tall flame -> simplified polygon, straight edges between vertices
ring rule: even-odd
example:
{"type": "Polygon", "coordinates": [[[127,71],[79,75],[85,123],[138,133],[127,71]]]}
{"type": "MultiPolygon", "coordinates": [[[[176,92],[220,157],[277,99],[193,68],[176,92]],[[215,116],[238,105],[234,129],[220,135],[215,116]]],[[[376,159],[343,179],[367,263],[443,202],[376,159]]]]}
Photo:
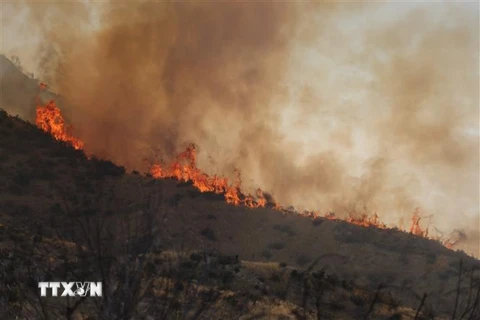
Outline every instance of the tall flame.
{"type": "MultiPolygon", "coordinates": [[[[68,143],[72,145],[75,149],[80,150],[84,148],[84,143],[79,139],[75,137],[72,133],[72,126],[66,124],[60,110],[53,100],[43,105],[39,104],[39,99],[37,99],[36,116],[36,126],[44,131],[49,133],[57,140],[63,141],[68,143]]],[[[43,90],[47,87],[42,82],[40,85],[40,89],[43,90]]]]}

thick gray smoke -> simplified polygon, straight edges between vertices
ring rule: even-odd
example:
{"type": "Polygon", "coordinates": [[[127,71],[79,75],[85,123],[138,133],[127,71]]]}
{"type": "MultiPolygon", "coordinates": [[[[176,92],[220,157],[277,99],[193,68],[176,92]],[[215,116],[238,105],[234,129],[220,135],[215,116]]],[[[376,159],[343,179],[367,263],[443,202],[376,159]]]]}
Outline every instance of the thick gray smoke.
{"type": "MultiPolygon", "coordinates": [[[[35,67],[65,99],[69,118],[86,144],[86,151],[112,159],[132,169],[145,169],[144,159],[155,154],[169,160],[190,141],[200,146],[199,166],[207,172],[231,175],[234,167],[240,169],[247,188],[259,187],[272,193],[279,203],[308,209],[333,210],[340,216],[351,210],[377,211],[384,221],[397,224],[400,218],[407,219],[417,206],[434,217],[432,223],[446,232],[456,228],[467,228],[479,225],[479,159],[478,4],[416,4],[250,3],[162,3],[141,2],[134,4],[26,4],[15,7],[30,19],[39,35],[35,67]]],[[[478,251],[478,242],[468,249],[478,251]]]]}

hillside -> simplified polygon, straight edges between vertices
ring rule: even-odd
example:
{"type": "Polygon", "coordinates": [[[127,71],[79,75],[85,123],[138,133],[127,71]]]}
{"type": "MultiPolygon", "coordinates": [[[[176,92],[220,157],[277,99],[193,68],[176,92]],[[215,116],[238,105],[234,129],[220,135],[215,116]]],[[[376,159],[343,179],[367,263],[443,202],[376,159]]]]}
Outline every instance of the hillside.
{"type": "Polygon", "coordinates": [[[107,160],[89,159],[82,152],[52,138],[31,124],[2,112],[0,116],[0,270],[0,309],[7,320],[17,315],[31,319],[42,318],[49,312],[50,317],[82,319],[81,313],[100,318],[131,317],[142,318],[142,313],[158,318],[175,318],[183,315],[188,318],[223,319],[228,315],[244,319],[308,319],[313,318],[358,319],[413,319],[420,306],[419,319],[450,318],[455,312],[458,319],[477,319],[479,312],[479,261],[464,254],[447,249],[439,243],[399,231],[363,227],[322,218],[312,219],[268,208],[252,209],[228,205],[220,195],[199,192],[188,183],[180,183],[172,179],[157,179],[135,172],[129,173],[107,160]],[[104,281],[108,293],[101,303],[76,298],[72,301],[48,300],[43,302],[35,297],[36,281],[75,279],[104,281]]]}
{"type": "MultiPolygon", "coordinates": [[[[17,115],[32,122],[35,118],[35,110],[31,107],[35,102],[36,97],[39,95],[39,89],[38,81],[33,78],[32,75],[28,76],[21,71],[21,69],[6,57],[0,53],[0,99],[2,108],[9,111],[12,115],[17,115]]],[[[45,89],[40,95],[40,98],[46,100],[54,99],[57,101],[61,101],[61,97],[45,89]]]]}

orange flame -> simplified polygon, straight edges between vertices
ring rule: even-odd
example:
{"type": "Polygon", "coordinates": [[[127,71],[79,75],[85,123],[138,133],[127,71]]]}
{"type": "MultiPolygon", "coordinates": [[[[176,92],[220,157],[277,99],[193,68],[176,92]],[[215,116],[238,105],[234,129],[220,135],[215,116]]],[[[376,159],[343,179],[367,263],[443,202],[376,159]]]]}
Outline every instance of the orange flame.
{"type": "MultiPolygon", "coordinates": [[[[246,194],[241,191],[242,180],[240,171],[236,170],[237,178],[235,182],[230,185],[227,178],[222,178],[215,175],[211,177],[196,167],[196,145],[190,144],[185,151],[179,154],[176,158],[169,166],[163,167],[157,163],[150,166],[150,173],[153,178],[175,178],[176,180],[185,182],[190,181],[196,188],[202,192],[212,192],[218,194],[223,194],[227,203],[232,204],[236,206],[241,205],[251,208],[266,207],[268,202],[270,208],[287,213],[293,213],[314,219],[321,216],[319,212],[315,211],[308,211],[298,212],[294,210],[285,209],[281,206],[272,200],[267,201],[265,194],[261,189],[257,189],[255,197],[249,194],[246,194]]],[[[364,212],[359,214],[353,210],[345,220],[350,223],[364,227],[374,227],[382,229],[388,229],[387,225],[380,220],[379,216],[375,211],[371,216],[364,212]]],[[[438,241],[448,248],[452,248],[458,241],[446,240],[442,240],[442,238],[429,236],[428,227],[424,228],[420,225],[421,218],[419,208],[417,208],[413,214],[409,232],[414,235],[438,241]]],[[[322,217],[331,220],[341,220],[331,211],[326,214],[322,217]]],[[[403,227],[399,230],[407,231],[403,227]]]]}
{"type": "Polygon", "coordinates": [[[357,215],[356,212],[350,212],[348,218],[347,216],[346,221],[351,223],[354,224],[366,227],[375,227],[383,229],[387,228],[386,224],[385,224],[379,220],[379,217],[375,211],[373,215],[369,216],[365,213],[360,214],[362,215],[357,215]]]}
{"type": "MultiPolygon", "coordinates": [[[[50,101],[44,105],[41,105],[37,97],[36,118],[36,126],[44,131],[49,133],[57,140],[63,141],[68,143],[72,145],[75,149],[80,150],[84,148],[84,143],[79,139],[73,136],[72,131],[72,126],[66,124],[60,110],[54,101],[50,101]]],[[[40,89],[43,90],[47,87],[44,83],[40,83],[40,89]]]]}
{"type": "Polygon", "coordinates": [[[415,212],[413,213],[412,218],[410,229],[410,233],[419,236],[423,237],[428,238],[428,227],[424,229],[420,226],[420,222],[421,218],[420,213],[420,209],[416,208],[415,212]]]}
{"type": "Polygon", "coordinates": [[[36,125],[44,131],[49,133],[57,140],[63,141],[71,144],[76,150],[83,149],[84,145],[83,141],[79,139],[74,137],[71,133],[73,127],[66,125],[60,110],[56,105],[54,101],[51,101],[46,104],[37,106],[36,111],[36,125]]]}
{"type": "Polygon", "coordinates": [[[195,144],[190,144],[185,151],[179,154],[176,159],[169,166],[163,167],[158,163],[151,165],[149,172],[153,178],[174,178],[183,182],[191,181],[196,188],[202,192],[211,192],[224,195],[226,202],[235,205],[243,205],[252,208],[264,207],[268,204],[265,195],[261,189],[257,189],[255,197],[249,194],[244,194],[241,190],[241,175],[239,170],[236,169],[237,179],[231,186],[228,182],[228,178],[220,177],[216,175],[210,176],[199,169],[196,164],[197,150],[195,144]]]}

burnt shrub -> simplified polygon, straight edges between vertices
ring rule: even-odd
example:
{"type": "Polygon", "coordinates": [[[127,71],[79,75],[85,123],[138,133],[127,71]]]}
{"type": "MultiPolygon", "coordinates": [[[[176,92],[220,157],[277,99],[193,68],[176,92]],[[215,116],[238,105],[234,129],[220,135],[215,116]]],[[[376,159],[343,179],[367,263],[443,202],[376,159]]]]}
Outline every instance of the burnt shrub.
{"type": "Polygon", "coordinates": [[[217,241],[217,238],[215,232],[211,228],[207,227],[208,228],[205,228],[199,233],[206,238],[211,241],[217,241]]]}
{"type": "Polygon", "coordinates": [[[319,226],[325,221],[322,219],[317,218],[312,220],[312,225],[315,227],[319,226]]]}

